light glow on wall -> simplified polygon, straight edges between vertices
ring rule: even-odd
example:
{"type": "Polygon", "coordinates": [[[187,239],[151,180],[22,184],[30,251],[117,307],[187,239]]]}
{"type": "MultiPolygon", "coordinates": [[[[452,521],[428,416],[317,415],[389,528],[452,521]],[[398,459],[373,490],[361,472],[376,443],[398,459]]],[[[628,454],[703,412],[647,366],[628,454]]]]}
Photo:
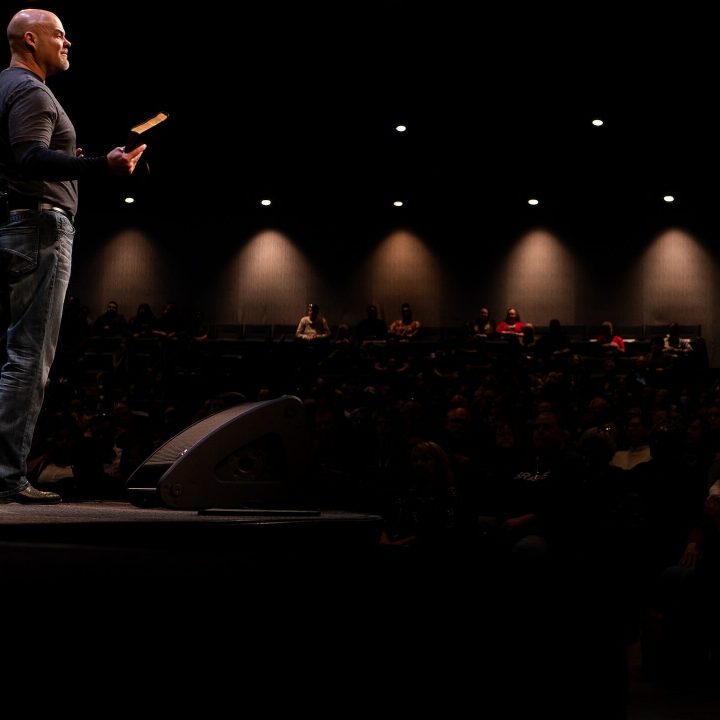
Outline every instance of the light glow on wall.
{"type": "Polygon", "coordinates": [[[375,302],[388,323],[400,316],[400,307],[403,302],[410,302],[415,318],[425,325],[435,325],[440,323],[446,283],[445,273],[437,258],[419,237],[407,231],[399,230],[388,236],[371,255],[364,272],[365,286],[362,290],[370,302],[375,302]]]}
{"type": "Polygon", "coordinates": [[[495,309],[494,313],[497,320],[503,319],[507,308],[512,306],[518,309],[524,321],[544,326],[553,318],[557,318],[564,324],[575,324],[576,272],[576,260],[557,237],[544,230],[535,230],[522,237],[509,253],[501,277],[505,277],[504,307],[495,309]]]}
{"type": "Polygon", "coordinates": [[[717,267],[710,255],[696,238],[681,229],[670,229],[656,238],[643,255],[635,269],[634,282],[642,288],[641,301],[645,314],[644,321],[648,324],[666,324],[672,321],[682,324],[703,323],[706,330],[710,315],[709,309],[713,307],[714,289],[713,277],[717,277],[717,267]]]}
{"type": "Polygon", "coordinates": [[[275,230],[264,230],[250,239],[230,262],[227,269],[214,293],[217,297],[216,317],[221,318],[223,322],[250,323],[287,323],[299,320],[305,309],[307,302],[314,301],[323,306],[325,296],[312,264],[288,237],[275,230]]]}

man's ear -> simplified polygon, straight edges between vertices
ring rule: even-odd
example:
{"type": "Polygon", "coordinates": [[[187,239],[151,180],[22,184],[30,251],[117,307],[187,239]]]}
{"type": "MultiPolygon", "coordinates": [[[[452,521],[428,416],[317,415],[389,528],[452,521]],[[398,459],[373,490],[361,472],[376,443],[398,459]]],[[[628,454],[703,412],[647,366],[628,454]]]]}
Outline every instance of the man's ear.
{"type": "Polygon", "coordinates": [[[25,43],[27,47],[35,49],[36,45],[36,38],[35,34],[31,31],[25,31],[23,38],[25,43]]]}

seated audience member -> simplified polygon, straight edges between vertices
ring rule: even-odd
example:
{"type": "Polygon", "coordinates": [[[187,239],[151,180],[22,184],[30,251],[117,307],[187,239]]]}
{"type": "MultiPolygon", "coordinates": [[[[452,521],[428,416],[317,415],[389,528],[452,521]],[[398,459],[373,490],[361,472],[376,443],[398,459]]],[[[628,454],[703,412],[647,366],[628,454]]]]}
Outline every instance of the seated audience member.
{"type": "Polygon", "coordinates": [[[341,323],[337,328],[335,335],[331,342],[333,345],[338,346],[348,345],[351,344],[351,333],[350,326],[346,323],[341,323]]]}
{"type": "Polygon", "coordinates": [[[393,335],[388,339],[387,348],[383,348],[381,355],[373,365],[373,369],[377,372],[390,377],[398,376],[406,373],[410,368],[409,362],[405,359],[398,356],[398,341],[393,335]]]}
{"type": "Polygon", "coordinates": [[[450,547],[456,528],[456,495],[455,478],[448,455],[439,445],[431,441],[421,441],[411,448],[409,460],[408,487],[396,500],[393,508],[386,518],[386,526],[381,541],[386,544],[415,545],[435,549],[450,547]]]}
{"type": "Polygon", "coordinates": [[[563,331],[559,319],[551,319],[548,328],[547,334],[541,336],[535,343],[535,350],[536,356],[546,358],[570,354],[570,339],[563,331]]]}
{"type": "Polygon", "coordinates": [[[205,319],[203,311],[195,310],[192,314],[187,326],[187,334],[192,340],[199,341],[206,341],[209,336],[207,323],[205,319]]]}
{"type": "Polygon", "coordinates": [[[666,354],[676,356],[687,353],[692,352],[693,348],[689,340],[680,337],[680,328],[677,322],[673,322],[668,325],[668,334],[664,335],[663,350],[666,354]]]}
{"type": "Polygon", "coordinates": [[[720,480],[713,483],[709,489],[707,497],[704,506],[704,512],[711,520],[716,527],[720,530],[720,480]]]}
{"type": "Polygon", "coordinates": [[[475,321],[469,324],[469,337],[472,339],[483,339],[491,336],[495,334],[495,327],[488,308],[484,307],[480,309],[478,316],[475,321]]]}
{"type": "Polygon", "coordinates": [[[319,315],[319,306],[313,302],[307,305],[307,315],[303,316],[300,321],[296,330],[296,337],[305,341],[315,341],[330,338],[330,332],[328,324],[325,318],[319,315]]]}
{"type": "Polygon", "coordinates": [[[357,343],[360,344],[367,340],[382,340],[386,339],[388,330],[385,321],[378,316],[378,308],[374,305],[370,305],[366,308],[367,316],[364,320],[359,321],[355,329],[354,338],[357,343]]]}
{"type": "Polygon", "coordinates": [[[160,318],[158,318],[152,331],[156,335],[169,338],[174,338],[185,333],[185,326],[179,308],[175,302],[169,302],[164,305],[160,318]]]}
{"type": "Polygon", "coordinates": [[[548,552],[564,552],[568,550],[577,513],[579,496],[582,489],[582,460],[568,447],[569,433],[563,420],[555,410],[537,411],[532,434],[532,450],[527,454],[516,451],[512,461],[508,457],[498,468],[499,474],[489,481],[488,488],[493,488],[478,520],[478,528],[482,535],[507,548],[516,560],[541,560],[548,556],[548,552]]]}
{"type": "Polygon", "coordinates": [[[97,317],[93,324],[92,335],[107,337],[114,336],[121,336],[126,334],[128,325],[124,316],[119,313],[119,307],[116,301],[111,300],[107,303],[106,312],[97,317]]]}
{"type": "Polygon", "coordinates": [[[637,465],[651,460],[650,446],[648,441],[649,433],[649,429],[645,424],[640,413],[632,412],[628,421],[625,433],[625,437],[628,445],[627,449],[617,450],[614,454],[610,464],[625,470],[630,470],[637,465]]]}
{"type": "Polygon", "coordinates": [[[400,340],[405,341],[412,339],[417,335],[420,329],[421,325],[418,320],[413,320],[412,314],[412,310],[409,303],[403,303],[401,307],[401,318],[394,321],[389,327],[388,334],[395,337],[400,340]]]}
{"type": "Polygon", "coordinates": [[[141,303],[138,307],[136,315],[129,321],[129,328],[130,334],[134,337],[149,337],[153,336],[153,332],[157,319],[148,303],[141,303]]]}
{"type": "Polygon", "coordinates": [[[604,347],[609,349],[613,348],[620,352],[625,352],[625,344],[621,336],[615,334],[613,324],[611,321],[604,321],[601,325],[601,329],[600,334],[597,338],[597,342],[604,347]]]}
{"type": "Polygon", "coordinates": [[[505,320],[499,323],[496,328],[496,332],[501,335],[506,335],[522,336],[525,327],[525,323],[521,321],[519,312],[516,308],[511,307],[507,309],[505,320]]]}

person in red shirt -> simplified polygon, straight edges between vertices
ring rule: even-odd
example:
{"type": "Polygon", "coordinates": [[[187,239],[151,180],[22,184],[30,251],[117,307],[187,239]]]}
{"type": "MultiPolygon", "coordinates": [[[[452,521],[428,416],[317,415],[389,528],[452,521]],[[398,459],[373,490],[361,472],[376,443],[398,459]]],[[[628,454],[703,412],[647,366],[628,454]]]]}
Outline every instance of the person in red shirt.
{"type": "Polygon", "coordinates": [[[601,334],[597,337],[597,341],[607,348],[615,348],[620,352],[625,352],[625,346],[622,338],[614,333],[613,323],[609,321],[604,321],[601,325],[601,334]]]}
{"type": "Polygon", "coordinates": [[[522,336],[526,323],[522,322],[517,308],[511,307],[507,309],[505,320],[499,323],[495,329],[498,334],[522,336]]]}

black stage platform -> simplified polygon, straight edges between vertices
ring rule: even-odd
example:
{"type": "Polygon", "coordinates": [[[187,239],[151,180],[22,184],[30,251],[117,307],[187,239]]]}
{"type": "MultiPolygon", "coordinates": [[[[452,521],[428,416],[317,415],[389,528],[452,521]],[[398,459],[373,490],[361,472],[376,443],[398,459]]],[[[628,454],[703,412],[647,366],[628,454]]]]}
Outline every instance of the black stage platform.
{"type": "Polygon", "coordinates": [[[157,582],[171,579],[243,581],[250,573],[254,576],[321,567],[326,570],[357,562],[377,551],[380,533],[380,518],[374,515],[314,510],[221,510],[185,511],[163,508],[139,508],[125,502],[98,502],[66,503],[49,506],[31,506],[12,503],[0,505],[0,580],[19,579],[42,582],[84,581],[88,580],[157,582]]]}

